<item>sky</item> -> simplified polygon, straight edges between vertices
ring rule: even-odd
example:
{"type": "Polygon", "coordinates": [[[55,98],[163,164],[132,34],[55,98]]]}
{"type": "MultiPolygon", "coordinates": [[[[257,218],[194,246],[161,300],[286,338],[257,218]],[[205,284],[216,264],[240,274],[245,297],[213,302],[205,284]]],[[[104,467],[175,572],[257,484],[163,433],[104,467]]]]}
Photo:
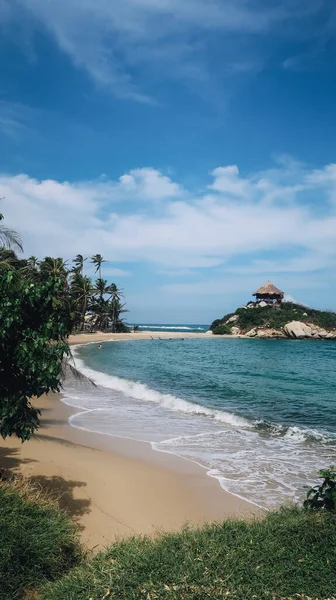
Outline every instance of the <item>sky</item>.
{"type": "MultiPolygon", "coordinates": [[[[336,310],[336,2],[330,0],[122,0],[0,0],[0,197],[6,225],[21,232],[26,256],[61,256],[70,261],[78,252],[87,257],[100,252],[106,260],[103,276],[124,289],[131,323],[208,323],[250,300],[254,291],[268,279],[295,300],[317,308],[336,310]]],[[[93,273],[92,266],[86,262],[86,274],[93,273]]]]}

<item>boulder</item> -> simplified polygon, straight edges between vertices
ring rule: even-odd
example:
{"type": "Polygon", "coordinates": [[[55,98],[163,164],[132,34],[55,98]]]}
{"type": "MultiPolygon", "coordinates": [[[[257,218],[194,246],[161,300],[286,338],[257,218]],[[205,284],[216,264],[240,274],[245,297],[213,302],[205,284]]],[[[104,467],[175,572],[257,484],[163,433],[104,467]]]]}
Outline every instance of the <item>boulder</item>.
{"type": "Polygon", "coordinates": [[[263,301],[262,301],[256,305],[258,306],[256,307],[262,307],[262,308],[267,306],[267,303],[263,301]]]}
{"type": "Polygon", "coordinates": [[[331,332],[329,332],[326,336],[325,340],[326,339],[334,339],[336,338],[335,333],[331,332]]]}
{"type": "Polygon", "coordinates": [[[254,329],[252,329],[245,334],[248,337],[252,337],[250,338],[257,336],[257,331],[255,327],[254,329]]]}
{"type": "Polygon", "coordinates": [[[252,303],[250,303],[245,307],[248,308],[253,308],[256,306],[252,303]]]}
{"type": "Polygon", "coordinates": [[[284,336],[283,332],[273,328],[266,328],[264,329],[259,329],[257,332],[257,336],[260,338],[268,339],[275,338],[284,337],[284,336]]]}
{"type": "Polygon", "coordinates": [[[239,335],[240,333],[240,328],[238,327],[232,327],[231,330],[232,331],[232,335],[239,335]]]}
{"type": "Polygon", "coordinates": [[[298,321],[292,321],[284,326],[284,331],[287,336],[296,339],[312,338],[312,330],[310,326],[302,322],[298,321]]]}
{"type": "Polygon", "coordinates": [[[239,315],[233,315],[232,317],[228,319],[225,323],[228,324],[236,322],[239,319],[239,315]]]}

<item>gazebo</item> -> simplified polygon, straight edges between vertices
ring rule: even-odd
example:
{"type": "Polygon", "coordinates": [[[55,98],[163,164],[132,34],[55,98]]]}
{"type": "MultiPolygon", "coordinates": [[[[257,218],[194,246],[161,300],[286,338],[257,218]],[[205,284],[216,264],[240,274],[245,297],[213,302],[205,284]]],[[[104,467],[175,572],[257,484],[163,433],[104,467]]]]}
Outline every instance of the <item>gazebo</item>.
{"type": "Polygon", "coordinates": [[[256,297],[256,303],[264,302],[271,305],[276,305],[276,306],[280,305],[283,300],[284,296],[284,292],[275,287],[271,282],[268,281],[262,286],[252,295],[256,297]]]}

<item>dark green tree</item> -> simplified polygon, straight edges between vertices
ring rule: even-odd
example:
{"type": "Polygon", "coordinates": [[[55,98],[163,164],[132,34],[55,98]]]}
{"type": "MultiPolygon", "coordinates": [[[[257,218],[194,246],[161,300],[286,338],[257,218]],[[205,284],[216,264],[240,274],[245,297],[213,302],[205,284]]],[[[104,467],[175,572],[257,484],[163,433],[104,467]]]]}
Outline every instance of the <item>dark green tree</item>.
{"type": "Polygon", "coordinates": [[[0,275],[0,434],[3,438],[15,434],[23,441],[28,440],[39,425],[39,411],[34,407],[32,399],[50,391],[56,392],[60,390],[60,381],[62,373],[64,356],[69,354],[67,338],[73,327],[69,304],[65,296],[65,286],[61,277],[52,273],[38,282],[23,277],[19,271],[9,270],[0,275]]]}

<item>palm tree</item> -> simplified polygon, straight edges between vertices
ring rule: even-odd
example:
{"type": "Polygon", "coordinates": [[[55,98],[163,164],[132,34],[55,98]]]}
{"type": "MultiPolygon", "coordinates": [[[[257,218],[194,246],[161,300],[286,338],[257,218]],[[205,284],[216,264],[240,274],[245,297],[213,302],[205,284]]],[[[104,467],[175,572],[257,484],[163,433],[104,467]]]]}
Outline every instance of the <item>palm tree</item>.
{"type": "Polygon", "coordinates": [[[91,263],[94,264],[96,268],[95,273],[99,272],[99,279],[101,279],[101,267],[104,262],[106,262],[100,254],[96,254],[91,257],[91,263]]]}
{"type": "Polygon", "coordinates": [[[45,259],[40,262],[40,268],[41,274],[52,275],[61,279],[66,283],[68,274],[67,263],[68,262],[63,260],[65,259],[58,257],[59,258],[45,257],[45,259]]]}
{"type": "MultiPolygon", "coordinates": [[[[23,250],[21,239],[18,233],[12,230],[7,228],[0,224],[0,249],[12,249],[17,250],[22,252],[23,250]]],[[[4,217],[0,212],[0,222],[4,217]]]]}
{"type": "Polygon", "coordinates": [[[101,278],[98,278],[95,283],[94,291],[93,296],[94,294],[95,300],[92,306],[93,310],[97,315],[96,325],[103,329],[104,324],[107,328],[108,323],[106,319],[103,315],[109,312],[109,301],[104,298],[109,292],[109,286],[107,286],[107,281],[101,278]]]}
{"type": "Polygon", "coordinates": [[[38,264],[38,258],[34,256],[30,256],[27,260],[28,265],[31,269],[35,270],[37,268],[38,264]]]}
{"type": "Polygon", "coordinates": [[[111,308],[110,314],[112,322],[112,331],[116,333],[119,317],[121,312],[127,312],[121,309],[126,305],[121,305],[121,298],[124,298],[123,290],[119,289],[115,283],[113,283],[107,288],[107,292],[110,294],[111,308]]]}
{"type": "Polygon", "coordinates": [[[84,262],[88,259],[86,258],[84,259],[83,255],[79,254],[78,254],[72,262],[73,262],[75,266],[73,270],[78,272],[81,275],[83,275],[84,262]]]}
{"type": "Polygon", "coordinates": [[[122,331],[126,329],[124,322],[124,319],[120,318],[121,314],[128,312],[125,308],[126,304],[123,304],[117,299],[111,301],[110,306],[110,310],[109,315],[112,325],[112,332],[115,333],[122,331]]]}
{"type": "Polygon", "coordinates": [[[85,317],[89,306],[89,302],[93,292],[91,279],[89,277],[80,275],[79,273],[75,273],[72,278],[71,289],[71,294],[73,298],[75,311],[79,318],[80,325],[80,329],[83,330],[85,323],[85,317]]]}

